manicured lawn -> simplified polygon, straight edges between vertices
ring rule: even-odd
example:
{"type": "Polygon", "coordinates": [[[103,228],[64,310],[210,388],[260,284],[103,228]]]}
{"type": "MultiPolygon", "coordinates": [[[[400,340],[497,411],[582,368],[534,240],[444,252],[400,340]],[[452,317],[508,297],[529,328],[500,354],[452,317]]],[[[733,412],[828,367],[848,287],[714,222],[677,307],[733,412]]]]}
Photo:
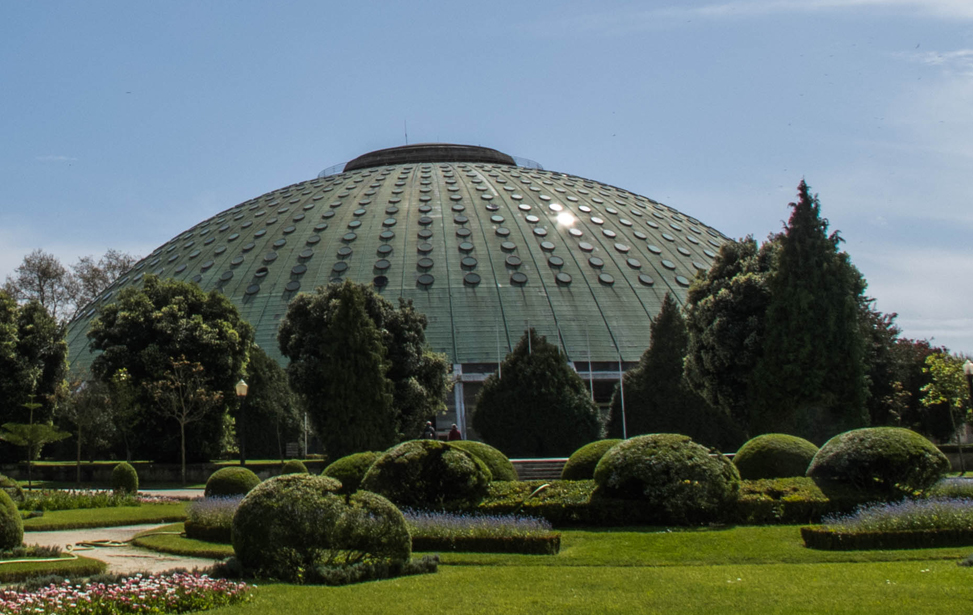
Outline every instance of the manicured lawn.
{"type": "MultiPolygon", "coordinates": [[[[59,530],[130,525],[149,523],[162,523],[185,520],[186,501],[168,504],[146,504],[139,506],[128,506],[88,509],[81,509],[46,512],[43,516],[24,520],[25,532],[59,530]]],[[[29,537],[24,540],[29,543],[29,537]]]]}
{"type": "Polygon", "coordinates": [[[34,576],[58,575],[68,577],[84,577],[105,572],[106,566],[102,561],[84,557],[78,557],[73,559],[66,558],[55,562],[36,562],[0,563],[0,583],[15,583],[34,576]]]}
{"type": "Polygon", "coordinates": [[[234,555],[233,546],[208,542],[183,537],[177,534],[164,534],[160,532],[184,532],[184,523],[176,523],[159,528],[153,531],[137,535],[133,541],[133,545],[164,553],[216,559],[224,559],[234,555]]]}

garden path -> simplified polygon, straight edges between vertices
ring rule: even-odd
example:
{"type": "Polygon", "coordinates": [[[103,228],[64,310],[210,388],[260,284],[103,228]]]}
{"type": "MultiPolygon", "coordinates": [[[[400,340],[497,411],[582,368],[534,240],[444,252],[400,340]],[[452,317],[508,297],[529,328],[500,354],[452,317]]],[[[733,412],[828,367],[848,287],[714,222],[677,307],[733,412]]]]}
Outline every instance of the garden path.
{"type": "Polygon", "coordinates": [[[27,545],[60,546],[64,551],[69,544],[77,554],[106,562],[110,572],[117,573],[149,572],[157,573],[176,568],[192,569],[210,567],[215,561],[210,559],[179,556],[154,552],[128,545],[108,547],[98,547],[88,550],[73,546],[81,543],[106,540],[122,543],[129,540],[138,533],[161,527],[157,524],[115,527],[37,532],[25,532],[24,541],[27,545]]]}

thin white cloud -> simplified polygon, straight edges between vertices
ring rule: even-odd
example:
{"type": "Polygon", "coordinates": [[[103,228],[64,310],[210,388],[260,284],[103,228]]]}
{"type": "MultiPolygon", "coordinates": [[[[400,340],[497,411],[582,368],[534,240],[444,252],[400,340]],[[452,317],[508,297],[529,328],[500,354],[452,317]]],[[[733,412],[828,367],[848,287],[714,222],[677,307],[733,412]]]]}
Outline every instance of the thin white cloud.
{"type": "Polygon", "coordinates": [[[741,0],[710,4],[685,10],[704,17],[755,16],[788,13],[802,13],[862,9],[885,9],[941,18],[958,19],[973,19],[973,4],[967,0],[741,0]]]}
{"type": "Polygon", "coordinates": [[[35,160],[43,162],[64,162],[77,161],[79,158],[60,155],[46,155],[42,156],[36,156],[35,160]]]}

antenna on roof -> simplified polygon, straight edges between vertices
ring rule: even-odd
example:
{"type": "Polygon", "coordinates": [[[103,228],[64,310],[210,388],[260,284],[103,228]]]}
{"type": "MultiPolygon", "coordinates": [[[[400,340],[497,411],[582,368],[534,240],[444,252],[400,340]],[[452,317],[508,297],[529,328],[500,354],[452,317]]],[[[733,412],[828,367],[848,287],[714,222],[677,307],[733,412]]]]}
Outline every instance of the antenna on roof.
{"type": "Polygon", "coordinates": [[[407,120],[404,120],[404,126],[405,140],[405,144],[408,145],[408,139],[407,124],[407,120]]]}

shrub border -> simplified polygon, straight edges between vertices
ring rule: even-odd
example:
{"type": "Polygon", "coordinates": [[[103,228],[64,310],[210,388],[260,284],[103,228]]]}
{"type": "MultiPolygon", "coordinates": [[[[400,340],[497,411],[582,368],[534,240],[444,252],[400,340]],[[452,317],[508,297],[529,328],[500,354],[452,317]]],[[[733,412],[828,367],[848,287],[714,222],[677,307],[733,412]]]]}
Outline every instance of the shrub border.
{"type": "Polygon", "coordinates": [[[472,537],[468,536],[454,537],[426,537],[418,536],[412,538],[412,548],[414,552],[449,551],[454,552],[499,553],[512,553],[532,555],[555,555],[560,551],[561,533],[554,533],[546,536],[508,537],[472,537]]]}
{"type": "Polygon", "coordinates": [[[856,550],[885,550],[959,547],[973,545],[973,529],[911,530],[898,531],[844,532],[830,528],[806,526],[799,528],[806,547],[815,549],[839,551],[856,550]]]}
{"type": "Polygon", "coordinates": [[[184,530],[187,538],[208,542],[224,544],[232,544],[232,527],[212,526],[194,522],[187,519],[184,523],[184,530]]]}

